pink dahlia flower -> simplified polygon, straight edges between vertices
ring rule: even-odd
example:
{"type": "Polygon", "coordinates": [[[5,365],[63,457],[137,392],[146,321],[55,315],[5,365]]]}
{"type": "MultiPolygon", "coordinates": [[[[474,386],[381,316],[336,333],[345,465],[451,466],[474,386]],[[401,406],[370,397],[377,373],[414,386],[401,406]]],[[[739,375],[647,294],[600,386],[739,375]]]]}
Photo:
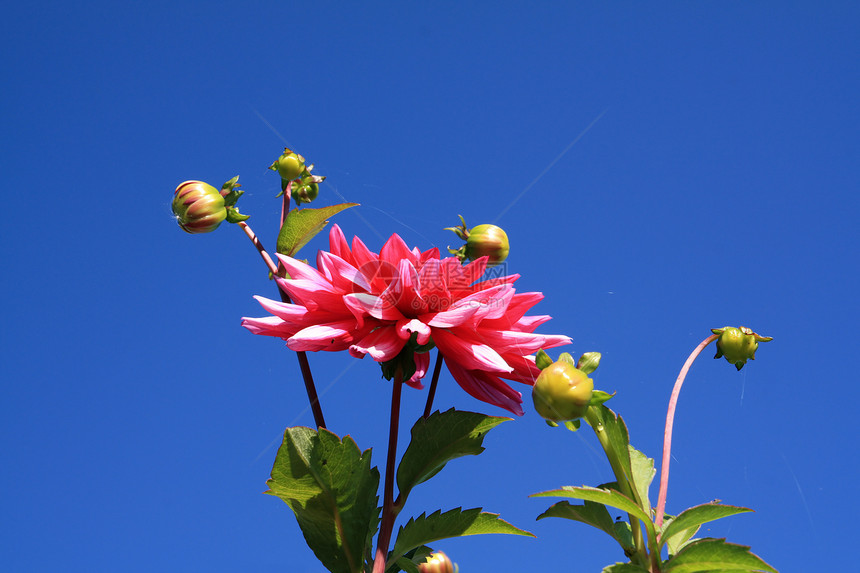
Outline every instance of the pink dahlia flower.
{"type": "Polygon", "coordinates": [[[291,257],[277,255],[291,278],[277,280],[282,289],[290,295],[293,305],[255,296],[271,317],[242,319],[242,325],[253,333],[283,338],[293,351],[347,351],[358,359],[368,355],[377,362],[393,361],[408,345],[419,350],[414,353],[416,372],[406,383],[418,388],[429,367],[429,354],[421,348],[432,342],[437,347],[456,382],[473,397],[522,416],[522,396],[502,379],[533,385],[538,373],[533,354],[538,350],[570,343],[568,336],[534,334],[535,328],[551,317],[524,315],[544,296],[540,293],[516,293],[512,285],[520,275],[505,276],[477,282],[486,270],[487,256],[463,266],[456,257],[441,259],[437,248],[422,252],[408,247],[398,234],[391,235],[378,254],[372,252],[355,236],[351,248],[337,225],[330,231],[330,252],[319,251],[316,269],[291,257]]]}

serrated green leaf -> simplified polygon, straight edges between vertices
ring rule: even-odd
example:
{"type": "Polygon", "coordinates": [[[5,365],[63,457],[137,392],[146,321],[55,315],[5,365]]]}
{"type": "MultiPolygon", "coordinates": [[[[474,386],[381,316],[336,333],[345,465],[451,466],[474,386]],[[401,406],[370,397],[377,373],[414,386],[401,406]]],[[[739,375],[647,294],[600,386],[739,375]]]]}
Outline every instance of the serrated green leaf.
{"type": "Polygon", "coordinates": [[[277,252],[292,257],[328,224],[328,218],[348,208],[358,205],[357,203],[344,203],[322,208],[312,208],[294,209],[289,212],[280,231],[277,242],[277,252]]]}
{"type": "Polygon", "coordinates": [[[601,353],[597,352],[589,352],[582,354],[576,366],[580,370],[589,375],[595,371],[598,368],[601,357],[601,353]]]}
{"type": "MultiPolygon", "coordinates": [[[[678,515],[669,523],[664,528],[660,538],[661,542],[660,545],[661,549],[664,541],[692,528],[696,528],[705,523],[740,513],[751,512],[752,510],[744,507],[724,505],[713,503],[709,503],[692,507],[684,511],[678,515]]],[[[695,534],[695,529],[690,535],[695,534]]]]}
{"type": "Polygon", "coordinates": [[[617,563],[607,567],[602,570],[602,573],[649,573],[649,571],[631,563],[617,563]]]}
{"type": "Polygon", "coordinates": [[[427,418],[420,418],[411,429],[411,441],[402,458],[397,471],[397,483],[401,499],[405,500],[412,488],[437,474],[450,460],[467,455],[477,455],[484,451],[482,443],[486,433],[509,418],[490,416],[473,412],[457,411],[452,408],[443,413],[435,412],[427,418]]]}
{"type": "Polygon", "coordinates": [[[396,568],[388,569],[390,571],[403,571],[407,573],[420,573],[418,565],[408,558],[402,557],[396,561],[396,568]]]}
{"type": "Polygon", "coordinates": [[[595,488],[587,486],[578,487],[570,486],[563,486],[562,488],[533,494],[529,497],[566,497],[594,502],[625,511],[644,522],[650,538],[654,538],[654,524],[646,513],[638,506],[636,502],[618,491],[607,489],[595,488]]]}
{"type": "Polygon", "coordinates": [[[333,573],[359,573],[363,567],[363,560],[378,524],[378,497],[379,471],[371,466],[371,450],[361,451],[349,436],[342,439],[323,428],[318,432],[306,427],[287,428],[267,484],[271,489],[265,493],[279,497],[293,510],[308,545],[327,569],[333,573]]]}
{"type": "MultiPolygon", "coordinates": [[[[667,546],[669,557],[678,553],[685,545],[689,543],[695,534],[699,529],[698,525],[681,530],[670,537],[661,536],[661,541],[667,546]]],[[[667,514],[664,515],[663,529],[664,533],[675,517],[667,514]]]]}
{"type": "MultiPolygon", "coordinates": [[[[403,556],[395,561],[392,556],[394,553],[390,552],[387,560],[388,566],[385,573],[395,573],[400,570],[407,571],[418,571],[419,565],[425,562],[429,556],[433,553],[433,549],[423,545],[408,552],[403,556]],[[405,562],[409,562],[414,569],[409,569],[405,562]]],[[[372,570],[372,563],[369,563],[368,571],[372,570]]]]}
{"type": "Polygon", "coordinates": [[[573,504],[567,501],[562,501],[554,504],[537,517],[538,520],[551,517],[568,519],[584,523],[592,526],[603,531],[617,541],[618,541],[615,530],[613,520],[611,516],[604,505],[595,502],[585,501],[583,505],[573,504]]]}
{"type": "Polygon", "coordinates": [[[663,573],[694,573],[718,571],[732,571],[778,573],[777,570],[749,551],[750,547],[725,542],[725,539],[717,539],[709,538],[696,541],[686,546],[676,555],[665,563],[662,569],[663,573]]]}
{"type": "Polygon", "coordinates": [[[498,514],[488,513],[483,513],[480,508],[465,510],[457,508],[443,513],[439,510],[428,516],[422,513],[419,517],[410,519],[406,524],[400,527],[392,554],[394,558],[398,558],[414,548],[443,539],[470,535],[495,533],[521,535],[535,537],[531,533],[520,529],[499,518],[498,514]]]}
{"type": "Polygon", "coordinates": [[[657,470],[654,469],[654,460],[631,446],[628,446],[631,464],[632,480],[632,484],[636,491],[640,506],[647,514],[651,515],[651,507],[649,497],[649,489],[657,470]]]}

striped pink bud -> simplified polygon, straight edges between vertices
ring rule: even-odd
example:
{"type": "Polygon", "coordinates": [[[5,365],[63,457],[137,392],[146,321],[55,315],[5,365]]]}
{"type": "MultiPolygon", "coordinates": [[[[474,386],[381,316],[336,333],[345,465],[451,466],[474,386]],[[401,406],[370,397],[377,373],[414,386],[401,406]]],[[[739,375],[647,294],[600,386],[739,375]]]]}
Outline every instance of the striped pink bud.
{"type": "Polygon", "coordinates": [[[177,187],[172,204],[172,209],[179,225],[184,231],[194,234],[214,231],[227,216],[224,198],[220,192],[213,187],[201,181],[190,180],[182,183],[177,187]]]}

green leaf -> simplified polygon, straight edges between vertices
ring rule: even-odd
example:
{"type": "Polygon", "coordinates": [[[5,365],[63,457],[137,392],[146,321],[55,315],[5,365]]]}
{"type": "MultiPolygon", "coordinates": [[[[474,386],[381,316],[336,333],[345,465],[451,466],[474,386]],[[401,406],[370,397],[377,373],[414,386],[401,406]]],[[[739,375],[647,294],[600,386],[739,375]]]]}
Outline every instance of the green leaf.
{"type": "Polygon", "coordinates": [[[586,374],[590,374],[598,368],[601,357],[601,353],[597,352],[588,352],[581,355],[576,367],[586,374]]]}
{"type": "Polygon", "coordinates": [[[663,573],[685,573],[733,571],[752,572],[763,571],[769,573],[778,573],[777,570],[749,551],[749,547],[730,543],[726,543],[724,539],[717,539],[709,538],[696,541],[686,546],[676,555],[665,563],[662,569],[663,573]]]}
{"type": "Polygon", "coordinates": [[[603,531],[618,541],[613,520],[605,506],[599,503],[585,501],[583,505],[573,504],[567,501],[562,501],[554,504],[536,518],[539,520],[550,517],[554,517],[568,519],[584,523],[592,526],[603,531]]]}
{"type": "Polygon", "coordinates": [[[344,203],[322,208],[312,208],[294,209],[290,211],[280,231],[277,243],[277,252],[292,257],[328,224],[328,218],[348,208],[358,205],[357,203],[344,203]]]}
{"type": "Polygon", "coordinates": [[[397,537],[392,554],[395,560],[414,548],[443,539],[478,534],[489,534],[493,533],[521,535],[535,537],[530,533],[520,529],[498,518],[498,514],[480,512],[481,508],[465,510],[458,508],[442,513],[440,509],[426,517],[423,513],[419,517],[411,519],[399,529],[397,537]]]}
{"type": "MultiPolygon", "coordinates": [[[[419,573],[419,565],[425,562],[428,556],[432,554],[433,550],[429,547],[423,545],[407,552],[404,556],[394,560],[390,551],[387,560],[388,565],[386,569],[386,573],[395,573],[401,570],[410,573],[419,573]]],[[[372,570],[372,562],[368,564],[367,572],[372,570]]]]}
{"type": "Polygon", "coordinates": [[[293,510],[308,545],[327,569],[333,573],[356,573],[362,570],[364,557],[370,547],[379,519],[378,500],[379,471],[371,466],[371,453],[369,449],[362,453],[350,437],[342,439],[323,428],[318,432],[306,427],[287,428],[267,484],[271,489],[265,493],[279,497],[293,510]]]}
{"type": "Polygon", "coordinates": [[[650,515],[651,511],[651,507],[649,497],[649,489],[657,470],[654,469],[654,460],[631,446],[628,446],[631,463],[632,481],[631,485],[635,488],[640,506],[644,511],[650,515]]]}
{"type": "Polygon", "coordinates": [[[602,573],[649,573],[649,571],[631,563],[617,563],[607,567],[602,570],[602,573]]]}
{"type": "Polygon", "coordinates": [[[533,494],[529,497],[566,497],[595,502],[624,511],[643,521],[651,539],[655,538],[654,525],[649,516],[631,499],[618,491],[585,486],[581,487],[563,486],[562,488],[533,494]]]}
{"type": "Polygon", "coordinates": [[[493,428],[510,418],[488,416],[483,414],[463,411],[457,411],[452,408],[443,413],[435,412],[427,418],[420,418],[411,429],[412,438],[402,458],[397,471],[397,483],[401,499],[405,500],[412,488],[437,474],[450,460],[467,455],[477,455],[484,451],[482,444],[485,435],[493,428]]]}
{"type": "Polygon", "coordinates": [[[752,511],[751,509],[737,506],[722,505],[714,503],[709,503],[692,507],[684,511],[677,516],[668,524],[664,528],[660,538],[661,542],[660,547],[662,548],[663,543],[671,538],[691,529],[694,529],[690,535],[691,537],[698,528],[702,524],[729,516],[752,511]]]}
{"type": "Polygon", "coordinates": [[[590,406],[589,411],[594,413],[598,421],[597,427],[593,429],[598,432],[604,432],[608,439],[613,450],[617,455],[625,477],[628,483],[632,483],[633,479],[629,449],[629,434],[623,419],[606,406],[601,405],[597,406],[590,406]]]}

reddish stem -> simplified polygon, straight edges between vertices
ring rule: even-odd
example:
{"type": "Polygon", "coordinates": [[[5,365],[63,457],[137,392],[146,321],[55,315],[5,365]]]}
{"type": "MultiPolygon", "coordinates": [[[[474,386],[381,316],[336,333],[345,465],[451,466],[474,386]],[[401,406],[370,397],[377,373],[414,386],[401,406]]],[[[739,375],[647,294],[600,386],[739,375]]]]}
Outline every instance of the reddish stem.
{"type": "Polygon", "coordinates": [[[264,248],[260,240],[259,239],[247,223],[243,221],[238,223],[238,224],[252,242],[259,252],[265,263],[274,276],[278,274],[278,268],[264,248]]]}
{"type": "Polygon", "coordinates": [[[393,498],[393,489],[397,440],[398,436],[402,379],[400,371],[395,376],[392,394],[389,442],[385,470],[382,517],[377,550],[373,566],[372,573],[384,573],[386,566],[386,559],[396,514],[393,498]]]}
{"type": "Polygon", "coordinates": [[[429,417],[431,412],[442,364],[443,358],[441,352],[437,350],[437,358],[429,390],[426,404],[423,416],[425,418],[429,417]]]}
{"type": "Polygon", "coordinates": [[[693,363],[705,347],[718,338],[718,335],[711,335],[700,343],[689,356],[683,366],[676,381],[670,398],[665,426],[663,454],[661,466],[661,476],[660,487],[656,512],[655,524],[658,531],[662,526],[665,510],[671,454],[671,445],[674,417],[681,388],[688,372],[693,363]]]}

